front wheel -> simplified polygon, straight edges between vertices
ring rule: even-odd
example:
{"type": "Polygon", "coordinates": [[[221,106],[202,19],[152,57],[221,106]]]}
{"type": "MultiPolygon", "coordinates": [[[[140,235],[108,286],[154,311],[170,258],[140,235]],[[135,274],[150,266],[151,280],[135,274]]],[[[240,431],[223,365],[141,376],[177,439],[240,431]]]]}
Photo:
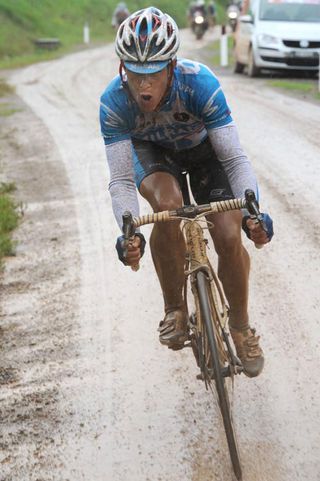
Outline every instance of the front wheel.
{"type": "Polygon", "coordinates": [[[200,309],[200,313],[204,327],[204,337],[203,344],[209,347],[204,350],[205,364],[211,372],[211,378],[213,377],[215,386],[218,396],[219,405],[222,417],[234,473],[239,481],[242,479],[242,473],[239,454],[234,427],[233,425],[228,394],[225,384],[225,379],[222,372],[223,367],[223,363],[217,343],[217,336],[219,336],[214,321],[215,311],[213,307],[210,294],[211,288],[210,282],[205,273],[200,270],[197,274],[197,286],[200,309]]]}
{"type": "Polygon", "coordinates": [[[254,57],[253,49],[251,48],[249,52],[248,59],[248,76],[252,78],[254,77],[258,77],[260,73],[260,70],[256,65],[254,57]]]}
{"type": "Polygon", "coordinates": [[[196,27],[195,30],[196,39],[199,40],[203,37],[204,33],[205,32],[203,28],[199,26],[200,27],[196,27]]]}
{"type": "Polygon", "coordinates": [[[245,65],[237,61],[235,61],[234,68],[234,73],[239,74],[241,74],[243,72],[245,65]]]}

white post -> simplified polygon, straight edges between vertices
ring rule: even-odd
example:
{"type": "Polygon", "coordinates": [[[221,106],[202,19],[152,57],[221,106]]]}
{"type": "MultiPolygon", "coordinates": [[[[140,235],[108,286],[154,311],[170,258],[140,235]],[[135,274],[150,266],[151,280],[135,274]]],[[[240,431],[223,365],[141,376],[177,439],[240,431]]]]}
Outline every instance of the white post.
{"type": "Polygon", "coordinates": [[[319,62],[318,77],[318,90],[320,93],[320,50],[318,52],[319,58],[319,62]]]}
{"type": "Polygon", "coordinates": [[[220,65],[224,67],[228,66],[228,37],[226,33],[226,29],[225,25],[222,25],[221,35],[220,42],[220,65]]]}
{"type": "Polygon", "coordinates": [[[90,33],[89,26],[87,22],[85,22],[83,30],[83,41],[85,44],[89,44],[90,42],[90,33]]]}

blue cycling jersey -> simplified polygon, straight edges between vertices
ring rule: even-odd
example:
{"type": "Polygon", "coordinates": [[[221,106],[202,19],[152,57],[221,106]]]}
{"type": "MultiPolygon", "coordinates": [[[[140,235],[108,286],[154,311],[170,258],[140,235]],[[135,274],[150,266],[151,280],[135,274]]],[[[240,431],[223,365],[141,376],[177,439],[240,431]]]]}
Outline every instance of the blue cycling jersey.
{"type": "Polygon", "coordinates": [[[179,59],[174,70],[173,83],[169,93],[158,112],[143,113],[130,95],[127,87],[123,85],[119,75],[113,79],[101,96],[100,121],[102,134],[106,145],[133,138],[151,141],[168,148],[179,150],[191,148],[201,143],[207,136],[209,130],[225,126],[232,122],[232,117],[219,81],[208,67],[200,63],[186,59],[179,59]]]}

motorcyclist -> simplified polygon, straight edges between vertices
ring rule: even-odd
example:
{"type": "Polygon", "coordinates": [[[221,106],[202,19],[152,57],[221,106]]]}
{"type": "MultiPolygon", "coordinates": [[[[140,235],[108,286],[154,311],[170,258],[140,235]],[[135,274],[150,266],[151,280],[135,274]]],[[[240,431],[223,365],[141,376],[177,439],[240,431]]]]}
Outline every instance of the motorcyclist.
{"type": "MultiPolygon", "coordinates": [[[[120,59],[120,74],[111,81],[101,97],[100,120],[110,174],[109,188],[114,214],[121,228],[123,212],[127,210],[138,216],[139,210],[136,187],[155,211],[176,209],[182,205],[181,170],[189,171],[191,188],[196,202],[201,203],[233,197],[244,197],[245,189],[250,188],[258,193],[257,183],[250,163],[239,142],[237,131],[219,81],[207,66],[197,62],[176,57],[179,44],[179,32],[175,21],[168,15],[153,7],[134,12],[119,28],[115,44],[116,52],[120,59]]],[[[242,212],[234,211],[210,216],[215,228],[209,230],[219,258],[218,272],[230,306],[230,332],[245,372],[250,377],[257,376],[263,368],[264,359],[258,336],[249,324],[248,303],[249,256],[241,241],[241,225],[253,242],[261,244],[269,242],[273,234],[271,218],[264,213],[268,234],[250,218],[242,217],[242,212]]],[[[150,239],[152,257],[162,290],[164,302],[164,317],[159,326],[161,343],[172,348],[181,347],[187,338],[187,316],[183,298],[185,243],[178,222],[155,224],[150,239]]],[[[119,236],[116,245],[119,258],[125,265],[135,265],[143,255],[145,244],[143,233],[137,232],[131,246],[125,251],[123,236],[119,236]]]]}
{"type": "Polygon", "coordinates": [[[118,28],[123,21],[130,15],[130,13],[125,2],[120,2],[116,7],[113,13],[112,19],[111,23],[114,28],[118,28]]]}
{"type": "Polygon", "coordinates": [[[191,28],[194,32],[196,25],[196,17],[201,15],[202,19],[202,26],[203,30],[202,33],[207,30],[208,26],[209,26],[208,19],[208,14],[206,6],[204,0],[196,0],[192,6],[190,10],[190,20],[191,28]]]}
{"type": "Polygon", "coordinates": [[[196,12],[198,12],[201,13],[206,19],[207,15],[207,9],[204,0],[196,0],[194,3],[193,8],[191,13],[193,14],[196,12]]]}
{"type": "Polygon", "coordinates": [[[239,2],[235,3],[234,1],[234,3],[230,3],[227,8],[227,12],[228,22],[233,32],[237,29],[236,28],[239,16],[240,16],[240,11],[239,2]]]}

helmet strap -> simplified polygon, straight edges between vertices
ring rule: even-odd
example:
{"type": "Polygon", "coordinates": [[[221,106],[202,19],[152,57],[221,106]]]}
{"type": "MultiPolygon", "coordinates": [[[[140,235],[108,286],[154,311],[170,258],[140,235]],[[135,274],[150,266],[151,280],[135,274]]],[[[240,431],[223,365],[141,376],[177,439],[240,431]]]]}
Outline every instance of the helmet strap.
{"type": "Polygon", "coordinates": [[[124,64],[123,60],[120,61],[119,70],[119,75],[121,79],[121,82],[123,87],[126,91],[131,99],[134,100],[134,98],[132,94],[128,85],[128,82],[125,81],[123,77],[124,64]]]}
{"type": "Polygon", "coordinates": [[[155,111],[159,111],[171,88],[172,84],[174,69],[176,65],[176,61],[171,59],[169,63],[166,68],[167,68],[168,80],[166,89],[156,108],[155,107],[155,111]]]}
{"type": "MultiPolygon", "coordinates": [[[[169,64],[166,66],[167,70],[168,80],[166,89],[158,104],[155,109],[156,113],[161,107],[169,92],[172,85],[174,69],[176,65],[176,60],[170,60],[169,64]]],[[[121,80],[123,88],[124,88],[131,98],[133,101],[134,99],[127,82],[125,82],[123,77],[124,63],[122,59],[120,62],[119,69],[119,73],[121,80]]]]}
{"type": "Polygon", "coordinates": [[[121,80],[122,84],[124,84],[123,74],[124,64],[123,60],[120,60],[119,69],[119,73],[121,80]]]}

